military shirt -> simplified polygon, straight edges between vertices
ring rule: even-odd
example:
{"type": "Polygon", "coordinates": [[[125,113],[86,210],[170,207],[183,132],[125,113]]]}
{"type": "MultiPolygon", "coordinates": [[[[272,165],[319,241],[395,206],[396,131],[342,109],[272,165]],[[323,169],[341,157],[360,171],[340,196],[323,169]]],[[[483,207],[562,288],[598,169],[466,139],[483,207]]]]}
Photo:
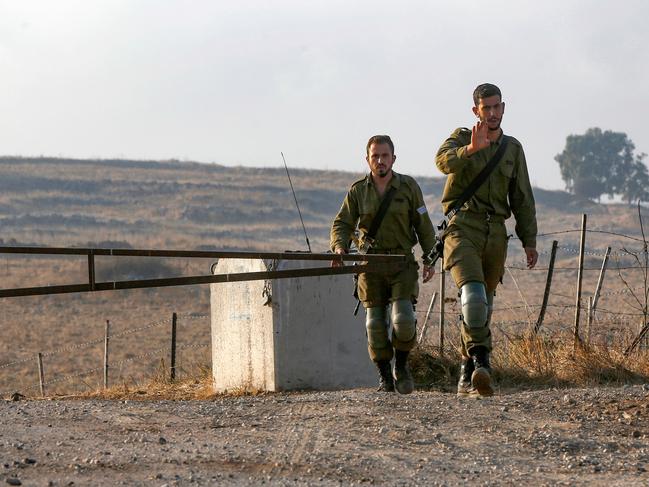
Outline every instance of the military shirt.
{"type": "MultiPolygon", "coordinates": [[[[393,172],[393,176],[386,190],[386,194],[390,187],[395,187],[395,193],[381,224],[378,228],[372,248],[374,252],[388,251],[410,253],[418,240],[426,257],[435,245],[435,232],[426,207],[420,187],[412,177],[393,172]]],[[[331,229],[330,242],[331,250],[335,252],[336,248],[349,249],[351,239],[355,229],[359,231],[359,240],[362,244],[380,205],[381,198],[373,182],[370,173],[366,177],[354,183],[345,198],[341,208],[334,220],[331,229]]]]}
{"type": "MultiPolygon", "coordinates": [[[[537,226],[535,204],[524,153],[521,143],[509,135],[509,141],[505,153],[496,167],[460,211],[495,215],[507,219],[513,212],[516,222],[515,231],[524,247],[536,247],[537,226]]],[[[448,175],[442,198],[443,210],[445,214],[459,198],[463,191],[487,164],[498,148],[502,140],[502,136],[497,142],[492,142],[490,146],[469,156],[467,150],[471,140],[471,129],[459,128],[442,144],[436,155],[436,165],[441,172],[448,175]]]]}

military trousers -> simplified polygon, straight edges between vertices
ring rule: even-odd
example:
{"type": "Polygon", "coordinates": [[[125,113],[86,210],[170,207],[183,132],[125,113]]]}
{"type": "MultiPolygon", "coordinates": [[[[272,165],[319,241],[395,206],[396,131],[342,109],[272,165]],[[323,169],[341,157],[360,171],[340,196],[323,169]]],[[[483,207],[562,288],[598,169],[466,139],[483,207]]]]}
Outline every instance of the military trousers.
{"type": "MultiPolygon", "coordinates": [[[[444,267],[450,272],[459,290],[467,282],[482,282],[485,286],[487,295],[493,295],[499,282],[502,280],[507,253],[508,238],[504,218],[482,214],[478,214],[467,212],[459,212],[450,222],[445,235],[444,244],[444,267]]],[[[467,351],[475,346],[483,346],[490,350],[492,349],[491,335],[488,320],[484,327],[479,328],[466,326],[463,322],[461,327],[462,355],[468,356],[467,351]]]]}
{"type": "Polygon", "coordinates": [[[367,319],[366,323],[369,355],[372,361],[390,360],[393,355],[393,348],[398,350],[409,351],[416,345],[416,320],[414,312],[414,307],[418,294],[418,271],[419,267],[412,252],[374,249],[373,253],[382,253],[407,254],[407,264],[402,270],[389,274],[367,273],[359,275],[358,288],[358,296],[367,312],[367,319]],[[392,324],[392,334],[389,333],[390,323],[392,324]]]}
{"type": "MultiPolygon", "coordinates": [[[[365,308],[385,306],[392,302],[402,299],[408,299],[415,303],[418,295],[418,273],[419,267],[411,251],[407,256],[407,263],[404,269],[391,274],[363,273],[359,275],[358,284],[358,293],[359,299],[365,308]]],[[[403,255],[404,251],[399,252],[393,251],[385,251],[385,253],[393,253],[403,255]]],[[[383,251],[377,249],[372,253],[382,253],[383,251]]]]}

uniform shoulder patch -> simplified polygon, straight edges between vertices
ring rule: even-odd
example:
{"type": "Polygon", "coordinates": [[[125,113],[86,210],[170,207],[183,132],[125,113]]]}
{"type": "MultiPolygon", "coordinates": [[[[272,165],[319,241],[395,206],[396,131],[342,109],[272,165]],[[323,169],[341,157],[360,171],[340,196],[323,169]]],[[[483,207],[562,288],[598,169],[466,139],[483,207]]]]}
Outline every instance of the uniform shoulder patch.
{"type": "Polygon", "coordinates": [[[455,139],[460,141],[463,144],[466,139],[470,140],[472,134],[471,129],[464,127],[460,127],[455,130],[451,135],[451,139],[455,139]]]}
{"type": "Polygon", "coordinates": [[[351,184],[351,187],[354,187],[360,184],[365,182],[367,180],[367,176],[364,176],[364,177],[356,181],[351,184]]]}
{"type": "Polygon", "coordinates": [[[510,142],[517,146],[522,148],[522,146],[521,142],[516,139],[515,137],[511,136],[508,135],[509,141],[510,142]]]}

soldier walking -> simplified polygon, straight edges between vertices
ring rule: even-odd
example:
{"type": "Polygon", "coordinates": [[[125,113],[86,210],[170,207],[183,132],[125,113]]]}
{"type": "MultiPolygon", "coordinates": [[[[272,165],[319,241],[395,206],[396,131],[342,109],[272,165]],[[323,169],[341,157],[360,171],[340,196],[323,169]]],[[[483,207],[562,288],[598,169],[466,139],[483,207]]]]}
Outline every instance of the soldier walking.
{"type": "MultiPolygon", "coordinates": [[[[352,185],[332,225],[330,239],[331,250],[337,254],[348,253],[355,230],[359,234],[358,251],[377,254],[394,254],[407,256],[407,267],[393,274],[384,275],[365,273],[360,274],[358,282],[358,296],[366,311],[366,324],[369,356],[378,368],[380,378],[379,391],[390,392],[396,390],[402,394],[410,394],[414,388],[414,382],[407,364],[408,354],[416,344],[416,322],[414,307],[418,294],[418,265],[413,254],[413,247],[419,242],[423,251],[423,282],[429,281],[435,272],[427,256],[435,245],[435,233],[419,186],[412,177],[396,173],[392,169],[396,157],[392,140],[386,135],[377,135],[370,138],[366,147],[366,160],[370,171],[368,175],[352,185]],[[392,325],[391,338],[389,332],[388,311],[392,325]],[[394,376],[391,365],[393,355],[395,359],[394,376]]],[[[333,265],[340,265],[340,262],[334,261],[333,265]]]]}
{"type": "Polygon", "coordinates": [[[436,156],[436,166],[447,178],[442,198],[443,211],[446,215],[464,191],[492,159],[496,164],[485,180],[456,214],[450,220],[444,234],[444,268],[450,271],[460,292],[462,309],[461,344],[462,360],[457,394],[477,394],[486,396],[493,394],[489,356],[492,349],[490,323],[496,286],[503,278],[508,239],[505,222],[513,212],[516,222],[515,231],[524,248],[528,269],[534,268],[538,258],[536,247],[537,226],[535,204],[522,145],[514,138],[503,134],[501,123],[505,108],[500,89],[492,84],[486,83],[478,86],[473,93],[473,112],[478,119],[472,129],[459,128],[441,145],[436,156]],[[503,143],[504,151],[497,151],[503,143]]]}

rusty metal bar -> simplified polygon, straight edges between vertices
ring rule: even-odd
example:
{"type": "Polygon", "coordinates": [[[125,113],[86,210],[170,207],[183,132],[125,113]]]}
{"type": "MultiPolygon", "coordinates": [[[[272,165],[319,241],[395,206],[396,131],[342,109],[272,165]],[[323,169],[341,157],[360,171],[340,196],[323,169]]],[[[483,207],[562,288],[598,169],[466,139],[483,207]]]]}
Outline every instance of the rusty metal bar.
{"type": "Polygon", "coordinates": [[[397,271],[405,266],[405,257],[392,255],[383,257],[392,257],[392,263],[370,263],[360,266],[320,267],[299,269],[208,275],[125,281],[103,282],[96,282],[93,290],[89,284],[81,284],[20,288],[0,290],[0,298],[11,297],[72,293],[157,287],[163,287],[259,280],[333,275],[369,273],[388,273],[397,271]]]}
{"type": "Polygon", "coordinates": [[[93,291],[95,290],[95,269],[94,252],[92,249],[88,254],[88,268],[89,282],[90,290],[93,291]]]}
{"type": "Polygon", "coordinates": [[[30,247],[0,246],[0,254],[65,255],[88,255],[92,254],[96,256],[149,257],[196,258],[206,258],[219,259],[228,258],[251,259],[325,261],[337,260],[344,262],[391,262],[402,261],[406,258],[401,255],[369,254],[347,254],[343,255],[328,253],[288,252],[221,251],[158,250],[150,249],[116,249],[82,248],[30,247]]]}

